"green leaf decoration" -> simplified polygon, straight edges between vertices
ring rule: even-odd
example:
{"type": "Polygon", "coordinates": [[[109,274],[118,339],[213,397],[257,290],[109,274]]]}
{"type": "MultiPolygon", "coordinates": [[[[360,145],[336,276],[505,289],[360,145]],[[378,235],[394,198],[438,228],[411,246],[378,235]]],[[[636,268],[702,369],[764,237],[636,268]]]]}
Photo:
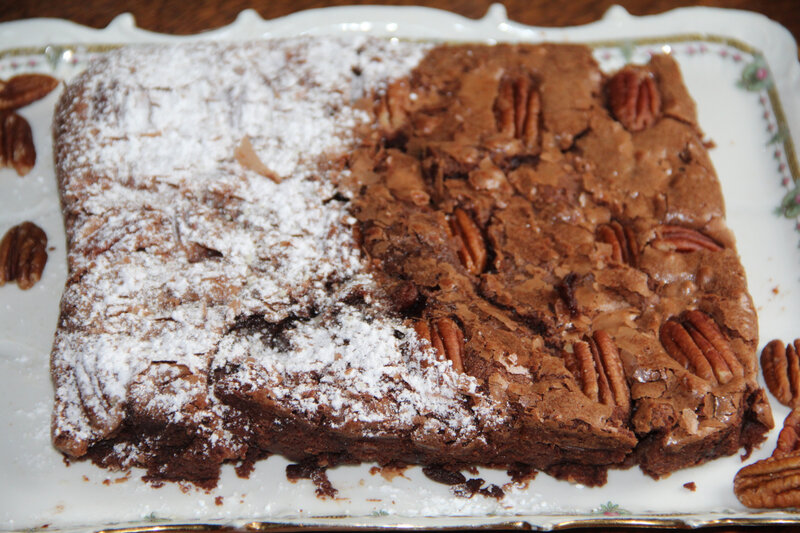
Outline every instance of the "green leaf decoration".
{"type": "Polygon", "coordinates": [[[764,57],[759,55],[754,57],[753,61],[745,65],[740,78],[737,83],[739,87],[749,91],[759,91],[770,88],[774,82],[764,57]]]}
{"type": "Polygon", "coordinates": [[[634,46],[632,41],[624,41],[620,46],[620,51],[625,62],[626,63],[630,63],[632,59],[634,52],[634,46]]]}
{"type": "Polygon", "coordinates": [[[796,218],[800,213],[800,202],[798,202],[798,198],[800,198],[800,187],[797,186],[785,194],[782,200],[779,210],[780,213],[787,218],[796,218]]]}
{"type": "Polygon", "coordinates": [[[156,512],[152,512],[142,518],[146,522],[155,523],[168,521],[166,520],[168,519],[159,517],[154,513],[156,512]]]}
{"type": "Polygon", "coordinates": [[[610,501],[606,503],[601,505],[597,510],[593,511],[593,514],[600,514],[608,516],[613,516],[626,515],[631,514],[629,511],[610,501]]]}
{"type": "Polygon", "coordinates": [[[787,136],[786,126],[781,126],[772,136],[767,143],[767,146],[775,144],[783,144],[787,136]]]}

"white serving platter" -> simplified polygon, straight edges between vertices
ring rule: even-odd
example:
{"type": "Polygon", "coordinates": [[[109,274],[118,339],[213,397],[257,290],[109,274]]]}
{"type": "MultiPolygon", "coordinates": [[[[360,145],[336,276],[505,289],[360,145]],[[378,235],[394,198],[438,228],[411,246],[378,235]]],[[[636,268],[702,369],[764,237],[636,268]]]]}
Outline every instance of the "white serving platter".
{"type": "MultiPolygon", "coordinates": [[[[231,467],[225,468],[217,488],[209,492],[172,483],[156,489],[140,480],[142,472],[112,473],[85,462],[67,466],[49,442],[52,391],[49,373],[49,354],[66,273],[64,233],[53,167],[50,125],[59,90],[20,111],[33,127],[38,163],[26,178],[18,178],[12,169],[0,169],[0,233],[27,219],[45,228],[53,248],[41,283],[24,292],[9,284],[0,290],[0,531],[28,529],[66,530],[161,529],[190,524],[247,528],[342,527],[433,528],[499,525],[547,530],[581,525],[706,526],[728,524],[800,523],[800,515],[787,511],[756,512],[740,505],[732,491],[732,478],[743,462],[735,455],[655,481],[635,469],[610,472],[607,486],[591,489],[540,475],[526,486],[511,485],[506,472],[481,469],[478,477],[505,487],[505,497],[499,500],[476,495],[469,499],[454,495],[449,487],[429,481],[417,467],[389,480],[371,471],[371,465],[334,468],[327,474],[339,493],[336,499],[318,499],[311,481],[289,482],[285,475],[286,461],[277,456],[258,463],[249,479],[238,478],[231,467]],[[695,492],[683,487],[694,481],[695,492]]],[[[687,86],[697,102],[701,127],[717,147],[710,152],[723,186],[728,213],[760,318],[761,345],[774,338],[790,340],[800,336],[800,233],[798,183],[800,176],[794,142],[800,134],[800,71],[796,44],[786,29],[761,16],[748,12],[692,7],[649,17],[633,17],[616,5],[599,21],[585,26],[553,29],[528,27],[509,21],[502,6],[494,5],[482,20],[470,20],[447,12],[417,7],[341,7],[301,12],[267,22],[246,10],[229,26],[194,36],[174,37],[140,30],[130,15],[120,15],[105,29],[95,30],[61,20],[37,19],[0,24],[0,80],[24,72],[45,72],[68,81],[107,47],[130,43],[196,40],[242,40],[298,35],[365,33],[389,38],[487,42],[513,41],[589,43],[602,67],[611,70],[628,61],[645,62],[651,53],[671,53],[681,65],[687,86]]],[[[748,461],[768,456],[774,447],[779,426],[748,461]]],[[[789,411],[772,400],[777,426],[789,411]]]]}

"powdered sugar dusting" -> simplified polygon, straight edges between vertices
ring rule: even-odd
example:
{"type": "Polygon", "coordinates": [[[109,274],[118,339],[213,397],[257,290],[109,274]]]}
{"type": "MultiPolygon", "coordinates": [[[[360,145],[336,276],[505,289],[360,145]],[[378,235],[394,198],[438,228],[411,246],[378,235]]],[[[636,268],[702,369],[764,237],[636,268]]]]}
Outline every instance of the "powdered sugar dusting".
{"type": "MultiPolygon", "coordinates": [[[[228,335],[220,346],[221,360],[215,360],[212,366],[217,367],[229,362],[239,364],[235,378],[242,387],[252,386],[252,390],[267,391],[275,401],[285,404],[287,409],[299,409],[312,414],[328,416],[331,427],[338,428],[357,420],[368,425],[368,434],[397,433],[414,429],[420,416],[431,417],[454,437],[474,436],[473,412],[459,398],[459,392],[475,393],[475,381],[450,371],[450,362],[438,361],[428,347],[420,345],[412,329],[399,323],[338,302],[318,316],[291,324],[275,338],[275,334],[228,335]]],[[[368,284],[372,281],[362,275],[358,281],[368,284]]]]}
{"type": "MultiPolygon", "coordinates": [[[[62,301],[63,311],[52,358],[57,392],[54,435],[63,448],[81,453],[86,445],[113,432],[123,420],[123,406],[132,403],[177,423],[184,417],[203,423],[225,411],[210,389],[197,401],[197,390],[214,369],[236,361],[238,384],[264,386],[289,409],[314,417],[324,410],[334,428],[356,420],[380,432],[412,428],[422,414],[454,440],[475,437],[474,412],[460,400],[476,386],[469,378],[456,376],[417,344],[413,333],[397,321],[342,302],[355,286],[367,294],[376,290],[353,239],[345,204],[334,198],[337,185],[320,158],[345,152],[352,144],[352,129],[369,117],[353,103],[391,78],[407,74],[421,58],[428,46],[352,37],[344,38],[304,38],[243,44],[197,43],[189,45],[133,47],[113,52],[95,64],[67,90],[56,119],[56,149],[69,244],[70,279],[62,301]],[[278,183],[240,165],[233,153],[246,136],[262,163],[283,180],[278,183]],[[237,327],[248,320],[264,324],[291,323],[279,347],[255,329],[237,327]],[[135,385],[148,370],[164,363],[164,385],[153,390],[135,385]]],[[[212,440],[232,438],[216,427],[212,440]]]]}

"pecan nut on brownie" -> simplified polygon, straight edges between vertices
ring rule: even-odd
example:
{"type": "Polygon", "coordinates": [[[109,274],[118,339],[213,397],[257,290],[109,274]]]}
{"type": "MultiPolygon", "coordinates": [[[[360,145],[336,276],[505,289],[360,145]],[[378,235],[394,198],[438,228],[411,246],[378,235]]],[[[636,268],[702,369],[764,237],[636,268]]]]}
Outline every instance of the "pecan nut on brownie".
{"type": "Polygon", "coordinates": [[[213,487],[222,463],[247,461],[273,453],[322,465],[365,461],[446,466],[523,463],[585,484],[603,484],[607,468],[637,463],[653,477],[756,445],[773,422],[755,376],[756,317],[724,213],[720,188],[700,136],[693,105],[674,62],[666,56],[606,77],[585,47],[560,45],[438,46],[357,38],[296,38],[243,44],[190,44],[122,49],[105,55],[64,91],[54,124],[58,175],[69,245],[69,275],[52,357],[55,398],[53,441],[61,452],[112,467],[142,466],[151,480],[186,480],[213,487]]]}

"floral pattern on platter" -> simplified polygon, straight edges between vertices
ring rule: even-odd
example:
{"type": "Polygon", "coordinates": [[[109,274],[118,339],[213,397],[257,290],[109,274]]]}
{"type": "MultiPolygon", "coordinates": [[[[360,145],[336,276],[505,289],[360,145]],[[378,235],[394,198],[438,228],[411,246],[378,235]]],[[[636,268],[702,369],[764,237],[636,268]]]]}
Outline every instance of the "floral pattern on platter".
{"type": "Polygon", "coordinates": [[[592,512],[592,514],[599,515],[616,517],[617,516],[630,515],[631,513],[627,510],[623,508],[618,504],[608,501],[602,505],[592,512]]]}

